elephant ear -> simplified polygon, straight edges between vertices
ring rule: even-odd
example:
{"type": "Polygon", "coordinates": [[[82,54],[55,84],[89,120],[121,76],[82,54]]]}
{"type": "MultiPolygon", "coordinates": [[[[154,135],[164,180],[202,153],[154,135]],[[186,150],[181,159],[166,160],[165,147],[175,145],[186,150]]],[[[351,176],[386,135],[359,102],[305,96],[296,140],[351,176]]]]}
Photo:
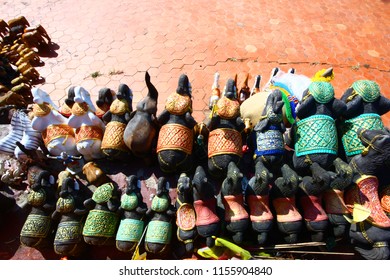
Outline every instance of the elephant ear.
{"type": "Polygon", "coordinates": [[[268,118],[264,118],[264,119],[259,121],[254,128],[255,131],[258,132],[262,132],[266,129],[269,124],[269,120],[268,118]]]}

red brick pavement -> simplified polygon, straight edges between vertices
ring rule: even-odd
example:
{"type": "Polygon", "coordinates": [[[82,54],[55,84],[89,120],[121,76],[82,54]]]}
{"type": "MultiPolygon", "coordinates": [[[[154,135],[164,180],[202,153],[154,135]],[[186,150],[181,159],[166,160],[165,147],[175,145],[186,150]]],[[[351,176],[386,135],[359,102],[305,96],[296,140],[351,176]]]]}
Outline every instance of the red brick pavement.
{"type": "MultiPolygon", "coordinates": [[[[219,71],[222,85],[237,73],[239,82],[250,72],[250,86],[258,73],[268,78],[271,69],[276,66],[286,70],[293,66],[298,72],[311,76],[318,70],[332,66],[335,70],[334,87],[338,98],[356,79],[374,79],[380,86],[383,94],[389,97],[390,69],[389,65],[390,13],[390,1],[314,1],[235,1],[215,0],[183,1],[161,0],[142,1],[126,0],[109,1],[105,0],[93,1],[16,0],[2,2],[2,18],[7,21],[23,14],[32,25],[41,24],[46,28],[54,43],[58,43],[57,57],[44,58],[45,65],[37,69],[46,80],[42,87],[61,105],[68,87],[75,85],[84,86],[95,99],[100,88],[109,87],[116,90],[120,82],[128,84],[133,91],[135,104],[147,93],[144,81],[144,72],[149,71],[159,92],[159,113],[163,107],[168,94],[176,89],[177,79],[181,73],[187,73],[193,86],[194,117],[200,122],[208,112],[207,104],[215,71],[219,71]],[[91,78],[93,72],[99,72],[102,76],[91,78]]],[[[385,125],[390,125],[390,113],[384,116],[385,125]]]]}

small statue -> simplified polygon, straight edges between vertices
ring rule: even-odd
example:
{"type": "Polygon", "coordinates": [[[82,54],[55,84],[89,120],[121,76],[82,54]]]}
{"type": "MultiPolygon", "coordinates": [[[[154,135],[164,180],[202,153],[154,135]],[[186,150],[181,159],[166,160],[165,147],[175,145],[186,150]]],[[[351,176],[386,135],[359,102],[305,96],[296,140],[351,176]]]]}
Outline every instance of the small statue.
{"type": "Polygon", "coordinates": [[[381,116],[390,111],[390,100],[381,94],[379,86],[376,82],[368,80],[359,80],[354,82],[350,88],[346,90],[346,91],[340,99],[346,103],[347,109],[343,114],[342,119],[339,125],[339,131],[343,146],[348,162],[356,155],[360,154],[363,151],[364,147],[359,138],[357,133],[357,129],[381,130],[385,129],[381,116]]]}
{"type": "Polygon", "coordinates": [[[302,180],[295,171],[290,168],[286,163],[281,167],[282,176],[277,178],[274,185],[271,190],[272,203],[274,210],[275,208],[277,225],[279,230],[283,235],[284,241],[288,243],[297,243],[299,234],[302,230],[303,225],[302,221],[302,217],[297,208],[296,201],[296,194],[298,190],[299,184],[302,180]]]}
{"type": "Polygon", "coordinates": [[[227,177],[222,183],[221,192],[222,202],[224,206],[225,210],[225,217],[226,227],[228,231],[232,234],[233,241],[238,244],[242,243],[244,239],[244,234],[247,229],[249,225],[249,215],[244,206],[244,199],[242,187],[242,181],[243,175],[238,168],[234,162],[230,162],[228,166],[227,177]]]}
{"type": "Polygon", "coordinates": [[[75,89],[75,96],[74,100],[75,102],[72,108],[72,114],[68,120],[68,125],[76,130],[75,134],[76,140],[76,146],[79,153],[83,156],[86,161],[90,161],[94,159],[99,159],[104,157],[104,155],[101,151],[101,144],[104,133],[105,127],[104,123],[94,114],[96,110],[90,98],[90,93],[83,88],[78,86],[75,89]]]}
{"type": "MultiPolygon", "coordinates": [[[[84,205],[89,211],[83,229],[83,235],[86,243],[92,245],[109,245],[113,244],[115,240],[115,236],[119,222],[119,216],[117,212],[120,204],[119,199],[118,187],[113,182],[107,181],[98,186],[93,193],[92,197],[84,201],[84,205]]],[[[99,171],[94,174],[91,172],[85,172],[87,179],[90,183],[98,181],[96,178],[96,173],[105,174],[96,166],[91,166],[93,169],[99,171]]],[[[106,176],[102,176],[100,177],[106,178],[106,176]]]]}
{"type": "Polygon", "coordinates": [[[167,99],[164,111],[158,116],[159,123],[162,124],[158,137],[157,148],[157,154],[159,163],[161,170],[168,173],[181,172],[188,172],[192,167],[192,152],[194,141],[194,136],[193,127],[197,124],[191,114],[192,112],[191,87],[188,77],[184,74],[179,77],[178,87],[175,93],[171,94],[167,99]]]}
{"type": "Polygon", "coordinates": [[[225,89],[224,95],[217,103],[214,107],[211,118],[206,125],[210,132],[208,139],[208,168],[211,175],[218,178],[226,177],[227,168],[229,163],[233,161],[237,165],[242,157],[242,138],[241,133],[245,126],[241,118],[239,109],[240,107],[237,97],[237,92],[235,83],[233,79],[229,79],[225,89]]]}
{"type": "Polygon", "coordinates": [[[132,93],[130,88],[125,84],[120,84],[118,90],[116,97],[117,97],[111,104],[108,111],[102,116],[102,118],[106,125],[106,129],[103,138],[101,148],[103,153],[110,159],[128,160],[129,155],[130,151],[126,145],[124,141],[124,132],[127,124],[130,119],[130,115],[132,111],[132,93]]]}
{"type": "Polygon", "coordinates": [[[180,242],[184,243],[186,253],[193,253],[194,249],[194,241],[197,235],[196,226],[196,215],[195,210],[193,204],[193,195],[191,182],[189,177],[183,172],[178,179],[176,205],[177,212],[176,216],[177,232],[177,236],[180,242]]]}
{"type": "Polygon", "coordinates": [[[31,205],[31,210],[22,228],[20,235],[20,241],[24,246],[38,248],[49,246],[50,242],[49,237],[52,232],[52,228],[51,215],[55,208],[55,189],[54,185],[55,181],[54,177],[48,172],[36,166],[29,167],[28,176],[28,180],[30,188],[28,195],[28,204],[31,205]]]}
{"type": "Polygon", "coordinates": [[[156,194],[152,200],[150,209],[148,209],[147,214],[150,218],[145,238],[145,249],[150,258],[161,257],[166,256],[170,253],[171,247],[170,245],[172,236],[172,223],[175,217],[175,210],[171,202],[167,187],[167,181],[165,177],[159,177],[156,194]]]}
{"type": "Polygon", "coordinates": [[[104,115],[109,109],[115,98],[115,92],[109,88],[104,87],[100,89],[98,94],[98,98],[96,101],[97,108],[96,109],[96,113],[95,111],[96,116],[102,119],[104,115]]]}
{"type": "Polygon", "coordinates": [[[73,156],[79,155],[76,146],[75,133],[72,127],[68,126],[68,120],[58,112],[58,108],[50,98],[49,94],[42,90],[37,88],[33,88],[32,92],[34,99],[33,111],[34,117],[31,124],[33,129],[41,132],[43,141],[50,154],[54,156],[58,156],[63,152],[73,156]]]}
{"type": "Polygon", "coordinates": [[[133,111],[130,117],[130,121],[128,122],[123,136],[125,144],[130,150],[134,156],[145,159],[145,160],[150,162],[155,148],[158,134],[159,125],[156,118],[158,96],[158,92],[150,80],[150,76],[147,71],[145,74],[145,80],[148,90],[147,96],[138,103],[135,111],[133,111]]]}
{"type": "Polygon", "coordinates": [[[195,209],[196,215],[196,228],[198,233],[200,237],[206,238],[206,244],[209,248],[214,247],[215,243],[213,236],[218,236],[220,231],[221,223],[220,219],[217,214],[217,200],[215,196],[215,192],[213,184],[209,182],[204,169],[202,166],[198,166],[195,172],[192,183],[193,187],[193,204],[195,209]]]}
{"type": "Polygon", "coordinates": [[[124,193],[121,198],[121,204],[118,211],[121,213],[121,221],[116,236],[116,248],[120,251],[128,253],[129,252],[134,252],[138,244],[141,240],[145,227],[145,223],[147,207],[143,200],[143,198],[138,185],[139,181],[135,175],[131,175],[126,178],[126,188],[124,193]]]}
{"type": "Polygon", "coordinates": [[[71,172],[58,177],[66,176],[65,178],[59,181],[60,192],[59,193],[59,197],[56,204],[56,209],[51,216],[53,220],[60,220],[56,232],[54,242],[54,251],[59,255],[64,257],[73,256],[79,256],[85,248],[85,244],[82,235],[82,231],[86,215],[88,211],[84,206],[83,203],[86,197],[86,193],[84,190],[80,190],[80,186],[76,180],[71,177],[71,172]]]}

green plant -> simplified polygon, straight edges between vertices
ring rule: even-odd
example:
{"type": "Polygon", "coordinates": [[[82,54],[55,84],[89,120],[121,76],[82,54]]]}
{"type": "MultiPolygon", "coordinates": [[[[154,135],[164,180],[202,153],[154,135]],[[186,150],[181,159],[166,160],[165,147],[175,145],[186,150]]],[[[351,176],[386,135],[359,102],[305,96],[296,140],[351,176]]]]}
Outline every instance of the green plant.
{"type": "Polygon", "coordinates": [[[110,70],[109,74],[110,76],[113,75],[119,75],[124,73],[125,72],[121,70],[117,70],[113,69],[114,70],[110,70]]]}
{"type": "Polygon", "coordinates": [[[360,69],[360,63],[356,63],[358,64],[351,66],[351,69],[356,71],[360,69]]]}
{"type": "Polygon", "coordinates": [[[102,74],[98,71],[96,71],[92,73],[91,76],[92,78],[96,78],[100,76],[102,76],[102,74]]]}

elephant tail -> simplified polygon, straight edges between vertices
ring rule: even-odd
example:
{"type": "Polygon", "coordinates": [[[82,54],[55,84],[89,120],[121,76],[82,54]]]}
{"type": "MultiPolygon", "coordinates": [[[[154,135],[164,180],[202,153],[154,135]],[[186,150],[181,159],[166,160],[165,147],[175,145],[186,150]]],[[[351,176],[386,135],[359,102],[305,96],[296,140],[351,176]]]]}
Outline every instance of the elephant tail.
{"type": "Polygon", "coordinates": [[[389,259],[390,255],[390,249],[387,242],[377,242],[372,245],[372,246],[369,247],[361,246],[361,244],[356,244],[355,246],[355,250],[364,258],[368,260],[385,260],[389,259]]]}

